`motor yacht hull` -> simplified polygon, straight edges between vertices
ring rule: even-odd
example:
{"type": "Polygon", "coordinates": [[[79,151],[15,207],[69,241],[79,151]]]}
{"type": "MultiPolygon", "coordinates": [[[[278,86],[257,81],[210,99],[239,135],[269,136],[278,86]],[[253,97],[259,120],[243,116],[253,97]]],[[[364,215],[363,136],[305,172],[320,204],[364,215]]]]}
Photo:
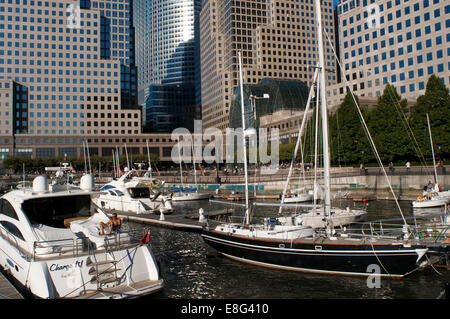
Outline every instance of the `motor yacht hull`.
{"type": "Polygon", "coordinates": [[[108,194],[103,194],[91,200],[99,207],[109,210],[114,210],[124,212],[128,212],[138,214],[143,214],[151,212],[157,212],[159,213],[162,208],[164,213],[168,214],[172,213],[173,208],[171,202],[172,201],[153,201],[149,199],[130,199],[122,197],[112,196],[108,194]]]}
{"type": "Polygon", "coordinates": [[[52,299],[66,298],[101,299],[105,298],[111,299],[133,298],[154,293],[163,289],[163,281],[160,277],[156,261],[148,246],[141,245],[106,253],[71,255],[66,257],[32,258],[27,256],[14,245],[3,237],[0,237],[0,265],[13,279],[20,291],[35,298],[52,299]]]}
{"type": "Polygon", "coordinates": [[[180,193],[175,193],[172,198],[172,201],[184,201],[201,200],[208,199],[212,196],[210,194],[206,193],[198,193],[192,192],[194,193],[184,193],[178,194],[180,193]]]}
{"type": "Polygon", "coordinates": [[[289,240],[278,240],[231,235],[211,230],[203,229],[202,236],[205,242],[224,256],[244,262],[267,267],[304,272],[330,274],[365,276],[374,275],[369,265],[377,265],[381,276],[396,278],[400,278],[420,268],[419,264],[427,249],[420,247],[405,247],[401,244],[357,243],[322,240],[318,241],[303,239],[293,241],[289,240]]]}
{"type": "Polygon", "coordinates": [[[296,203],[312,201],[314,198],[312,194],[298,194],[290,197],[286,197],[284,200],[284,203],[296,203]]]}

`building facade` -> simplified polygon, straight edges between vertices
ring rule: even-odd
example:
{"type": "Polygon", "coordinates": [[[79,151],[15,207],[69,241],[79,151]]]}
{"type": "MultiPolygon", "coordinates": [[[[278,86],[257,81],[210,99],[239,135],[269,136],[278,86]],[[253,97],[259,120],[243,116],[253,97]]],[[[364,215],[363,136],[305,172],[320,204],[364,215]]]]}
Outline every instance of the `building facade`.
{"type": "MultiPolygon", "coordinates": [[[[337,7],[338,15],[341,62],[345,72],[346,79],[355,94],[374,100],[383,93],[384,88],[387,83],[394,85],[403,98],[414,100],[424,93],[428,78],[433,74],[437,75],[446,86],[450,86],[450,4],[443,0],[381,0],[377,1],[361,0],[340,0],[337,7]]],[[[346,92],[346,85],[345,81],[329,89],[329,104],[337,104],[343,100],[346,92]]]]}
{"type": "Polygon", "coordinates": [[[200,7],[200,0],[136,0],[134,4],[134,21],[136,32],[136,55],[139,72],[138,80],[139,88],[139,101],[145,113],[144,120],[147,132],[169,132],[178,127],[185,126],[190,123],[182,114],[192,109],[195,104],[195,91],[193,87],[195,80],[195,64],[196,46],[195,25],[200,7]],[[178,97],[172,98],[174,92],[182,93],[178,97]]]}
{"type": "MultiPolygon", "coordinates": [[[[233,95],[239,83],[238,51],[241,51],[244,83],[255,84],[265,78],[297,80],[310,84],[318,61],[316,35],[316,25],[314,1],[306,0],[250,0],[234,1],[204,0],[200,17],[200,40],[202,115],[204,128],[215,127],[224,130],[229,126],[229,114],[233,95]]],[[[328,85],[336,84],[335,65],[334,58],[329,41],[334,45],[335,38],[334,31],[333,0],[322,1],[322,22],[328,36],[324,42],[327,73],[326,79],[328,85]]]]}
{"type": "Polygon", "coordinates": [[[0,144],[12,145],[8,150],[9,154],[21,154],[28,151],[16,148],[16,135],[45,145],[49,137],[71,138],[71,136],[140,134],[141,130],[141,112],[136,103],[137,88],[133,79],[137,74],[134,66],[133,33],[131,22],[131,1],[75,1],[71,0],[49,1],[25,0],[0,0],[0,144]]]}

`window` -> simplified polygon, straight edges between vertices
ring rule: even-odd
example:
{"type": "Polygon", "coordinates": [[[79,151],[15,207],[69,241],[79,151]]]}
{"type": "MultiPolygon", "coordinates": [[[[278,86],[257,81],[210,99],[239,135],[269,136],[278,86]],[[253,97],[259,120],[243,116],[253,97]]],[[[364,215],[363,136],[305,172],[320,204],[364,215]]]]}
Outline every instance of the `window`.
{"type": "Polygon", "coordinates": [[[18,220],[18,217],[12,205],[5,199],[0,199],[0,211],[2,214],[14,219],[18,220]]]}
{"type": "Polygon", "coordinates": [[[7,230],[7,231],[15,236],[20,239],[24,241],[25,240],[22,234],[18,228],[12,223],[7,221],[0,221],[0,225],[7,230]]]}

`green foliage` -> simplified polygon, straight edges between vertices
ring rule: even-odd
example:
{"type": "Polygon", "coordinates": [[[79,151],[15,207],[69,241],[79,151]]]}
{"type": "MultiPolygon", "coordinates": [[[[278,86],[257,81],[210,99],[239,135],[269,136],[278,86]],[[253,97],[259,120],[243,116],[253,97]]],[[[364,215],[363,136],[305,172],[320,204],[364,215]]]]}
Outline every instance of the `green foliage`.
{"type": "MultiPolygon", "coordinates": [[[[386,85],[383,94],[378,100],[378,106],[372,109],[362,108],[362,112],[379,154],[383,162],[405,163],[407,161],[419,161],[422,153],[429,162],[431,158],[431,150],[426,115],[429,115],[435,151],[442,159],[448,159],[450,155],[450,96],[449,91],[438,77],[432,75],[428,81],[425,94],[419,97],[416,104],[409,114],[407,101],[400,96],[393,85],[386,85]]],[[[376,163],[375,155],[368,143],[368,139],[363,132],[360,119],[355,110],[355,104],[349,93],[335,114],[330,117],[330,129],[332,157],[332,163],[337,164],[337,160],[342,161],[346,164],[357,164],[361,162],[362,151],[364,151],[364,163],[376,163]]]]}
{"type": "Polygon", "coordinates": [[[431,158],[431,150],[426,113],[429,117],[432,135],[436,155],[439,155],[444,158],[449,158],[450,154],[450,121],[449,117],[450,111],[450,96],[449,91],[438,77],[432,75],[428,80],[425,94],[419,97],[410,117],[410,124],[415,136],[419,147],[426,159],[431,158]]]}
{"type": "MultiPolygon", "coordinates": [[[[370,156],[371,149],[364,132],[359,113],[357,112],[357,108],[350,92],[348,92],[344,99],[344,101],[334,115],[330,116],[329,122],[330,130],[330,138],[331,160],[333,164],[342,163],[361,163],[366,161],[367,156],[370,156]]],[[[364,118],[366,117],[368,112],[366,107],[361,107],[361,112],[364,118]]],[[[355,97],[358,104],[359,106],[359,101],[357,97],[355,97]]]]}
{"type": "MultiPolygon", "coordinates": [[[[22,157],[7,157],[3,162],[3,167],[18,172],[22,171],[24,163],[26,171],[37,171],[44,172],[45,167],[58,166],[64,161],[64,157],[46,158],[34,158],[34,159],[22,157]]],[[[108,171],[112,170],[114,166],[113,163],[112,156],[106,156],[100,157],[96,155],[90,156],[90,163],[92,171],[97,171],[99,168],[103,171],[108,170],[108,171]]],[[[68,157],[67,160],[76,171],[85,171],[85,162],[84,157],[77,158],[75,157],[68,157]]],[[[147,154],[129,154],[130,165],[132,166],[136,163],[141,163],[148,164],[148,158],[147,154]]],[[[123,168],[127,164],[126,155],[121,155],[119,159],[120,166],[123,168]]],[[[150,154],[152,165],[158,165],[159,161],[159,157],[154,154],[150,154]]],[[[89,171],[89,164],[86,158],[86,166],[89,171]]]]}
{"type": "Polygon", "coordinates": [[[378,106],[369,113],[368,126],[373,138],[374,142],[382,161],[386,163],[391,161],[395,162],[403,159],[412,152],[412,145],[409,139],[407,126],[405,122],[405,117],[408,111],[407,106],[407,101],[400,96],[393,85],[387,84],[384,90],[383,95],[378,98],[378,106]]]}

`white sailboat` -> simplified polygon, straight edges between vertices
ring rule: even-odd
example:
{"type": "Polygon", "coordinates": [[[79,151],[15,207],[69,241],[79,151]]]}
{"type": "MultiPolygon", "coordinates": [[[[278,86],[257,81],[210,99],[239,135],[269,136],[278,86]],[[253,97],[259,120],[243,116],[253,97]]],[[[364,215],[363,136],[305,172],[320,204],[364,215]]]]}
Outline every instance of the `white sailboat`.
{"type": "Polygon", "coordinates": [[[450,191],[440,192],[439,189],[439,185],[436,164],[435,160],[434,149],[431,131],[431,128],[428,114],[426,114],[429,134],[432,153],[433,162],[435,183],[434,185],[429,185],[429,189],[423,191],[422,196],[419,196],[411,203],[413,208],[426,208],[441,207],[445,205],[450,202],[450,191]]]}
{"type": "Polygon", "coordinates": [[[34,179],[32,186],[6,193],[0,199],[0,266],[15,279],[19,290],[38,298],[50,299],[63,298],[95,299],[130,298],[153,293],[163,288],[163,281],[160,277],[157,263],[149,246],[134,239],[128,232],[117,230],[110,235],[99,235],[100,222],[108,223],[109,217],[100,210],[96,212],[91,210],[91,196],[99,192],[93,189],[94,185],[92,176],[86,174],[81,178],[80,186],[55,184],[49,185],[45,176],[39,176],[34,179]]]}

